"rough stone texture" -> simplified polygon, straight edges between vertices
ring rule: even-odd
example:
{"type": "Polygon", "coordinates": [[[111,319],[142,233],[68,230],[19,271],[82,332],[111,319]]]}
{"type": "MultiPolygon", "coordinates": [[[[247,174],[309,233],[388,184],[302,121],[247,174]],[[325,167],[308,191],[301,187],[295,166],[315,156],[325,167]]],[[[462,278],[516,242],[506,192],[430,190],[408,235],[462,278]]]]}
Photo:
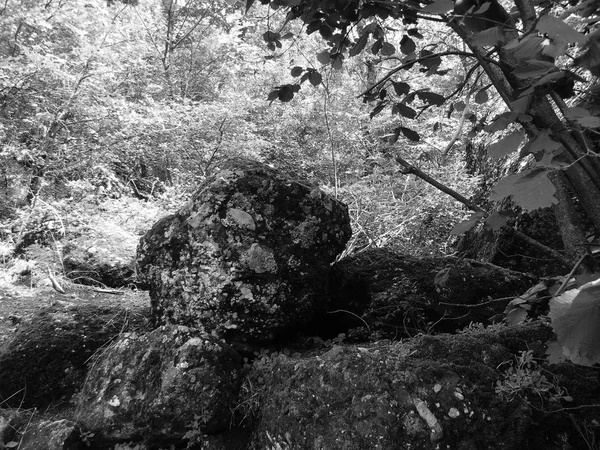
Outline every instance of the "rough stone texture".
{"type": "Polygon", "coordinates": [[[23,436],[19,450],[82,450],[87,448],[85,444],[81,439],[80,430],[76,423],[63,419],[55,421],[42,421],[34,425],[27,428],[23,436]]]}
{"type": "Polygon", "coordinates": [[[287,330],[309,323],[315,311],[326,308],[329,266],[343,249],[351,234],[347,207],[319,190],[292,180],[260,163],[238,159],[227,162],[218,174],[206,182],[193,196],[192,200],[177,213],[160,220],[140,241],[137,260],[139,280],[150,289],[153,313],[158,323],[175,323],[193,326],[214,332],[228,340],[267,341],[287,330]]]}
{"type": "Polygon", "coordinates": [[[3,406],[43,408],[54,401],[61,400],[68,401],[74,392],[81,387],[87,371],[89,359],[99,349],[121,332],[134,330],[147,325],[147,311],[142,309],[129,309],[114,307],[102,307],[91,305],[58,304],[50,307],[45,307],[30,319],[20,324],[18,330],[0,348],[0,398],[3,402],[3,406]]]}
{"type": "Polygon", "coordinates": [[[543,354],[544,343],[553,335],[548,325],[538,323],[456,335],[423,336],[401,342],[381,342],[359,346],[337,345],[319,356],[288,357],[281,355],[255,363],[252,381],[254,392],[261,401],[251,449],[281,449],[361,450],[432,449],[496,449],[500,450],[587,448],[573,421],[589,428],[599,413],[579,406],[597,404],[600,400],[600,384],[592,368],[575,368],[579,372],[568,377],[553,376],[555,366],[523,366],[520,373],[521,381],[510,380],[517,394],[510,400],[496,392],[497,382],[506,380],[506,369],[517,366],[514,352],[534,349],[534,356],[538,358],[543,354]],[[561,392],[558,388],[570,387],[565,382],[576,379],[590,383],[587,390],[574,388],[569,393],[574,399],[569,403],[551,396],[561,392]]]}
{"type": "Polygon", "coordinates": [[[229,424],[241,381],[242,359],[232,348],[204,332],[179,325],[166,325],[146,334],[129,333],[124,335],[107,349],[91,369],[83,389],[79,396],[75,419],[96,433],[95,439],[109,442],[124,441],[143,438],[149,442],[181,442],[195,421],[202,433],[212,434],[225,430],[229,424]]]}
{"type": "MultiPolygon", "coordinates": [[[[365,321],[369,327],[373,338],[396,338],[415,335],[420,332],[440,331],[445,332],[454,332],[472,322],[489,323],[491,318],[503,312],[510,299],[523,293],[537,281],[529,275],[504,269],[490,264],[455,258],[420,258],[403,255],[384,249],[373,249],[341,260],[335,266],[335,281],[332,290],[335,298],[330,309],[339,311],[322,319],[320,328],[339,332],[351,328],[361,327],[366,331],[365,321]],[[357,316],[343,312],[349,311],[357,316]]],[[[363,333],[359,338],[369,338],[363,333]]]]}

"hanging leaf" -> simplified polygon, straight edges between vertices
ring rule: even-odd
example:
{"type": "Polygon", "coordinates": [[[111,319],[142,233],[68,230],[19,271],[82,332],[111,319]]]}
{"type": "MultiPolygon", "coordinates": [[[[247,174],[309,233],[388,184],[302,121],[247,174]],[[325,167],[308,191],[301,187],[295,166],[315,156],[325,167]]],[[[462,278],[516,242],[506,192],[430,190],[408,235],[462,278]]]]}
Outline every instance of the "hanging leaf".
{"type": "Polygon", "coordinates": [[[364,32],[350,50],[349,52],[349,56],[352,57],[357,55],[361,53],[365,47],[367,42],[368,42],[368,38],[369,34],[365,32],[364,32]]]}
{"type": "Polygon", "coordinates": [[[329,50],[323,50],[323,51],[319,53],[316,55],[318,62],[324,65],[328,64],[331,60],[331,56],[329,52],[329,50]]]}
{"type": "Polygon", "coordinates": [[[525,146],[522,153],[525,155],[530,153],[535,155],[542,151],[550,153],[563,147],[559,142],[553,140],[550,135],[550,130],[546,129],[542,129],[534,139],[529,141],[525,146]]]}
{"type": "Polygon", "coordinates": [[[387,104],[387,103],[382,101],[371,111],[370,116],[371,119],[377,115],[384,109],[387,104]]]}
{"type": "Polygon", "coordinates": [[[410,140],[414,142],[418,142],[420,141],[420,137],[418,133],[408,128],[402,127],[400,127],[400,130],[405,137],[410,140]]]}
{"type": "Polygon", "coordinates": [[[502,230],[500,229],[507,225],[508,219],[514,214],[510,211],[499,211],[493,213],[486,218],[484,222],[484,228],[487,230],[492,232],[502,230]]]}
{"type": "Polygon", "coordinates": [[[491,124],[484,127],[484,130],[489,133],[504,130],[506,129],[508,125],[514,123],[518,116],[518,113],[511,112],[507,112],[499,115],[495,118],[491,124]]]}
{"type": "Polygon", "coordinates": [[[555,41],[561,43],[575,43],[583,45],[587,42],[587,38],[560,19],[546,14],[546,15],[541,16],[536,26],[536,28],[541,35],[545,34],[546,35],[555,41]]]}
{"type": "Polygon", "coordinates": [[[454,9],[454,2],[451,0],[435,0],[434,2],[428,5],[423,8],[423,12],[431,14],[444,14],[454,9]]]}
{"type": "Polygon", "coordinates": [[[249,10],[252,6],[254,4],[255,0],[247,0],[246,3],[246,12],[245,10],[246,14],[247,14],[249,10]]]}
{"type": "Polygon", "coordinates": [[[439,94],[431,92],[416,92],[417,96],[424,102],[431,105],[440,106],[445,102],[445,97],[439,94]]]}
{"type": "Polygon", "coordinates": [[[590,112],[586,109],[581,107],[570,107],[572,108],[567,108],[564,112],[566,119],[572,120],[585,127],[594,128],[600,127],[600,117],[592,116],[590,112]]]}
{"type": "Polygon", "coordinates": [[[405,95],[409,93],[410,89],[410,85],[406,83],[402,82],[400,82],[392,81],[392,83],[394,90],[398,96],[405,95]]]}
{"type": "Polygon", "coordinates": [[[556,189],[548,177],[548,169],[537,168],[506,177],[500,180],[492,190],[490,194],[490,200],[495,201],[500,201],[510,196],[518,206],[527,211],[532,211],[540,208],[549,207],[559,202],[554,196],[556,189]]]}
{"type": "Polygon", "coordinates": [[[557,70],[556,66],[553,62],[537,60],[525,60],[519,62],[518,66],[514,69],[513,74],[518,77],[522,79],[529,78],[537,78],[557,70]]]}
{"type": "Polygon", "coordinates": [[[519,147],[525,136],[523,131],[517,131],[503,138],[491,145],[488,149],[488,155],[493,159],[498,159],[511,153],[517,151],[519,147]]]}
{"type": "Polygon", "coordinates": [[[292,100],[294,96],[295,93],[299,91],[299,85],[284,85],[280,87],[278,95],[278,99],[283,102],[288,102],[292,100]]]}
{"type": "Polygon", "coordinates": [[[504,46],[504,49],[510,52],[513,57],[520,61],[535,59],[539,59],[544,47],[546,39],[540,36],[531,33],[520,40],[515,40],[504,46]]]}
{"type": "Polygon", "coordinates": [[[404,104],[400,103],[395,103],[392,109],[392,114],[398,113],[404,117],[411,119],[413,119],[416,117],[417,113],[415,110],[404,104]]]}
{"type": "Polygon", "coordinates": [[[396,51],[395,47],[391,44],[387,42],[385,42],[382,46],[381,50],[381,54],[384,56],[391,56],[395,54],[397,52],[396,51]]]}
{"type": "Polygon", "coordinates": [[[322,75],[318,72],[314,70],[309,72],[308,79],[312,86],[317,86],[322,83],[322,75]]]}
{"type": "Polygon", "coordinates": [[[589,70],[594,76],[600,76],[600,29],[597,30],[589,36],[587,45],[582,49],[582,53],[573,61],[575,65],[577,65],[589,70]]]}
{"type": "Polygon", "coordinates": [[[474,99],[477,104],[482,104],[488,101],[489,97],[486,90],[481,90],[475,95],[474,99]]]}
{"type": "Polygon", "coordinates": [[[448,266],[436,273],[434,280],[434,285],[437,292],[441,292],[450,278],[450,273],[452,269],[452,266],[448,266]]]}
{"type": "Polygon", "coordinates": [[[267,99],[271,104],[275,99],[277,99],[279,95],[279,89],[274,89],[276,90],[271,91],[268,96],[267,99]]]}
{"type": "Polygon", "coordinates": [[[600,312],[600,280],[596,280],[584,285],[579,289],[573,289],[551,300],[549,315],[552,327],[557,336],[558,347],[548,348],[551,352],[551,358],[558,359],[565,358],[578,365],[590,366],[600,363],[600,312]]]}
{"type": "Polygon", "coordinates": [[[484,213],[476,212],[470,216],[467,220],[460,222],[455,225],[449,233],[455,235],[463,234],[475,227],[484,215],[484,213]]]}
{"type": "Polygon", "coordinates": [[[457,111],[457,112],[461,112],[465,110],[466,106],[465,102],[461,101],[460,101],[453,104],[453,109],[457,111]]]}
{"type": "Polygon", "coordinates": [[[418,39],[423,39],[423,35],[415,28],[411,28],[413,29],[409,29],[406,31],[408,35],[414,37],[418,39]]]}
{"type": "Polygon", "coordinates": [[[505,37],[502,32],[500,27],[494,27],[489,29],[479,32],[473,35],[469,40],[471,44],[476,47],[484,46],[491,47],[501,44],[505,43],[505,37]]]}
{"type": "Polygon", "coordinates": [[[408,35],[404,35],[401,40],[400,43],[400,49],[402,53],[406,55],[410,54],[414,52],[416,48],[416,44],[415,43],[408,35]]]}
{"type": "Polygon", "coordinates": [[[303,75],[302,74],[304,70],[303,68],[299,66],[296,66],[291,69],[291,76],[294,77],[299,77],[297,76],[303,75]]]}
{"type": "Polygon", "coordinates": [[[380,38],[372,45],[371,50],[372,54],[376,55],[377,54],[378,54],[382,47],[384,42],[384,38],[380,38]]]}

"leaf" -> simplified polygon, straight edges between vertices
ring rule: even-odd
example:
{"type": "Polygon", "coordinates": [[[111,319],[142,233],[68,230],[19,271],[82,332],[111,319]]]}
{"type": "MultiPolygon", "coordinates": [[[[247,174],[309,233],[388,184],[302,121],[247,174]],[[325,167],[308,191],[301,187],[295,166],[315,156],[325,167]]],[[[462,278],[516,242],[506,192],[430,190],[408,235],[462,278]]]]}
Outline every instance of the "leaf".
{"type": "Polygon", "coordinates": [[[402,134],[408,139],[414,142],[418,142],[420,141],[420,137],[418,133],[408,128],[403,127],[399,127],[402,134]]]}
{"type": "Polygon", "coordinates": [[[557,336],[557,340],[562,350],[562,355],[572,362],[580,365],[589,366],[600,363],[600,312],[600,279],[586,284],[579,289],[573,289],[551,300],[549,315],[552,327],[557,336]]]}
{"type": "Polygon", "coordinates": [[[309,72],[308,79],[312,86],[318,86],[322,81],[322,75],[318,72],[313,70],[309,72]]]}
{"type": "Polygon", "coordinates": [[[444,14],[450,11],[454,8],[454,2],[451,0],[435,0],[434,2],[428,5],[423,8],[423,12],[431,14],[444,14]]]}
{"type": "Polygon", "coordinates": [[[364,32],[349,51],[349,56],[352,57],[357,55],[361,53],[365,47],[367,42],[368,42],[368,38],[369,34],[366,32],[364,32]]]}
{"type": "Polygon", "coordinates": [[[453,109],[457,111],[457,112],[461,112],[465,110],[466,106],[465,102],[461,101],[460,101],[453,104],[453,109]]]}
{"type": "Polygon", "coordinates": [[[423,35],[419,32],[417,28],[411,28],[413,29],[409,29],[406,31],[408,35],[414,37],[418,39],[423,39],[423,35]]]}
{"type": "Polygon", "coordinates": [[[504,319],[506,323],[510,325],[514,325],[523,323],[527,318],[527,311],[520,307],[516,307],[509,311],[504,319]]]}
{"type": "Polygon", "coordinates": [[[460,222],[455,225],[449,233],[455,235],[463,234],[475,227],[479,221],[484,215],[484,214],[480,212],[476,212],[470,216],[467,220],[460,222]]]}
{"type": "Polygon", "coordinates": [[[500,201],[512,195],[513,200],[518,206],[527,211],[531,211],[539,208],[550,207],[558,202],[554,196],[556,190],[554,186],[548,178],[548,170],[540,168],[530,170],[503,178],[492,189],[490,195],[490,200],[495,201],[500,201]]]}
{"type": "Polygon", "coordinates": [[[482,104],[488,101],[489,97],[486,90],[481,90],[475,95],[474,99],[477,104],[482,104]]]}
{"type": "Polygon", "coordinates": [[[392,114],[398,113],[404,117],[411,119],[413,119],[416,117],[417,113],[415,110],[404,104],[400,103],[395,103],[392,109],[392,114]]]}
{"type": "Polygon", "coordinates": [[[553,62],[537,60],[524,60],[519,62],[518,66],[514,69],[513,74],[518,77],[523,79],[526,78],[535,78],[543,76],[552,71],[556,71],[556,67],[553,62]]]}
{"type": "Polygon", "coordinates": [[[387,42],[385,42],[382,46],[381,50],[381,54],[384,56],[391,56],[396,53],[396,51],[395,47],[391,44],[387,42]]]}
{"type": "Polygon", "coordinates": [[[371,119],[377,115],[385,108],[386,104],[387,103],[382,101],[371,111],[370,115],[370,119],[371,119]]]}
{"type": "Polygon", "coordinates": [[[559,142],[553,140],[550,136],[550,131],[546,129],[542,129],[534,139],[529,141],[525,146],[522,153],[525,155],[530,153],[535,155],[542,151],[550,153],[563,147],[559,142]]]}
{"type": "Polygon", "coordinates": [[[486,218],[484,222],[484,228],[489,231],[493,232],[494,231],[500,231],[507,224],[508,220],[512,215],[512,211],[499,211],[493,213],[486,218]]]}
{"type": "Polygon", "coordinates": [[[296,77],[300,76],[303,72],[304,70],[303,68],[299,66],[296,66],[291,69],[291,75],[292,77],[296,77]]]}
{"type": "Polygon", "coordinates": [[[372,54],[376,55],[380,51],[382,46],[384,42],[384,38],[380,38],[376,40],[376,42],[372,45],[371,50],[372,54]]]}
{"type": "Polygon", "coordinates": [[[271,102],[271,103],[276,99],[278,98],[279,94],[279,89],[278,89],[271,91],[268,96],[267,100],[271,102]]]}
{"type": "Polygon", "coordinates": [[[539,56],[542,52],[545,42],[545,38],[538,36],[534,34],[530,34],[518,41],[516,40],[504,46],[504,49],[510,52],[513,57],[520,61],[532,59],[539,59],[539,56]]]}
{"type": "Polygon", "coordinates": [[[600,117],[592,116],[590,112],[586,109],[581,107],[572,107],[570,108],[566,108],[564,112],[566,119],[572,120],[585,127],[594,128],[600,127],[600,117]]]}
{"type": "Polygon", "coordinates": [[[402,53],[406,55],[410,54],[414,52],[416,48],[416,44],[415,43],[408,35],[404,35],[401,40],[400,43],[400,49],[402,53]]]}
{"type": "Polygon", "coordinates": [[[323,50],[323,51],[319,53],[316,55],[318,62],[319,62],[324,65],[328,64],[331,60],[331,56],[329,52],[329,50],[323,50]]]}
{"type": "Polygon", "coordinates": [[[561,43],[575,43],[583,45],[587,42],[587,38],[560,19],[546,14],[546,15],[541,16],[536,26],[539,33],[546,35],[555,41],[561,43]]]}
{"type": "Polygon", "coordinates": [[[340,53],[336,53],[338,54],[332,55],[332,68],[335,70],[341,70],[341,69],[343,65],[344,56],[340,53]]]}
{"type": "Polygon", "coordinates": [[[246,11],[245,9],[246,14],[247,14],[249,10],[252,6],[254,4],[255,0],[246,0],[246,11]]]}
{"type": "Polygon", "coordinates": [[[525,136],[524,131],[517,131],[503,138],[491,145],[488,149],[488,155],[493,159],[498,159],[511,153],[512,153],[518,149],[525,136]]]}
{"type": "Polygon", "coordinates": [[[409,93],[410,89],[410,85],[406,83],[402,82],[392,81],[392,83],[394,90],[398,96],[405,95],[409,93]]]}
{"type": "Polygon", "coordinates": [[[441,106],[445,101],[445,97],[439,94],[431,92],[422,92],[422,91],[416,93],[419,98],[426,103],[429,104],[437,106],[441,106]]]}
{"type": "Polygon", "coordinates": [[[492,47],[505,42],[505,37],[500,28],[501,27],[494,27],[489,29],[479,32],[473,35],[469,40],[472,45],[477,47],[480,46],[485,46],[492,47]]]}
{"type": "Polygon", "coordinates": [[[445,284],[449,281],[450,275],[452,268],[451,266],[443,268],[438,272],[436,274],[434,278],[434,285],[436,289],[437,292],[439,292],[444,288],[445,284]]]}

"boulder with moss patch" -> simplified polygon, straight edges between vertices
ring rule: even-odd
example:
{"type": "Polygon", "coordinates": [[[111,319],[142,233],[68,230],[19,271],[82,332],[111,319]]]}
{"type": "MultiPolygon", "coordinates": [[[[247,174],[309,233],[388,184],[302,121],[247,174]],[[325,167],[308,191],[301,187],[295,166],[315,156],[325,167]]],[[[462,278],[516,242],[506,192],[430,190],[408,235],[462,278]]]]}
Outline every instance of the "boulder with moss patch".
{"type": "Polygon", "coordinates": [[[130,333],[124,335],[107,349],[95,363],[89,373],[83,389],[79,396],[75,418],[95,434],[98,441],[116,442],[142,438],[151,442],[181,442],[188,432],[211,434],[220,432],[228,428],[241,382],[242,359],[230,346],[203,332],[180,325],[166,325],[148,333],[130,333]]]}
{"type": "Polygon", "coordinates": [[[153,313],[158,323],[177,323],[201,328],[233,341],[266,342],[287,331],[310,322],[316,311],[326,307],[330,264],[343,249],[351,234],[347,207],[318,189],[294,180],[260,163],[237,158],[224,164],[221,171],[204,183],[180,211],[159,221],[139,242],[137,260],[139,280],[150,290],[153,313]]]}

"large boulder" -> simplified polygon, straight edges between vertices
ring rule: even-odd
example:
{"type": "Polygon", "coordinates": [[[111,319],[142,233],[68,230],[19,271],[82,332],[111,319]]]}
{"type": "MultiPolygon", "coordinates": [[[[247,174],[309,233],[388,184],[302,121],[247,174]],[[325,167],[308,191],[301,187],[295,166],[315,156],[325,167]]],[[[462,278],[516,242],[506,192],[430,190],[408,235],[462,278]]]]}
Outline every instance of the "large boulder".
{"type": "Polygon", "coordinates": [[[536,278],[530,275],[467,259],[434,257],[426,258],[403,255],[387,249],[372,249],[343,259],[336,263],[334,282],[331,289],[334,298],[330,306],[331,312],[318,320],[316,334],[346,332],[350,329],[357,339],[375,339],[413,336],[420,332],[453,332],[466,326],[472,322],[486,324],[503,317],[502,313],[511,299],[523,293],[536,282],[536,278]]]}
{"type": "Polygon", "coordinates": [[[2,406],[43,408],[54,402],[67,401],[82,385],[88,369],[89,363],[96,352],[122,332],[136,330],[147,326],[148,318],[147,309],[135,307],[128,308],[87,304],[58,303],[52,306],[44,307],[29,319],[20,324],[16,332],[0,346],[0,400],[2,406]]]}
{"type": "Polygon", "coordinates": [[[328,277],[331,264],[343,249],[351,234],[347,207],[316,188],[300,183],[260,163],[238,159],[227,162],[217,174],[204,183],[180,211],[159,221],[140,241],[137,259],[139,279],[150,291],[153,315],[158,323],[173,323],[189,325],[210,331],[231,341],[265,342],[280,334],[309,323],[316,311],[326,308],[328,296],[328,277]]]}
{"type": "Polygon", "coordinates": [[[561,374],[568,365],[548,366],[542,363],[544,344],[553,334],[549,326],[539,323],[452,335],[422,336],[400,342],[381,342],[362,345],[336,345],[321,355],[287,356],[283,354],[263,358],[255,363],[249,386],[253,388],[247,399],[255,399],[256,420],[251,449],[260,450],[268,448],[337,450],[454,449],[483,449],[498,450],[586,448],[586,434],[592,440],[598,413],[589,407],[600,403],[600,384],[594,368],[570,366],[571,373],[561,374]]]}
{"type": "Polygon", "coordinates": [[[98,443],[144,439],[151,443],[181,443],[189,433],[212,434],[228,429],[242,379],[242,359],[231,347],[206,333],[183,326],[170,325],[160,327],[150,333],[127,333],[103,352],[89,372],[83,389],[79,396],[74,418],[87,429],[95,433],[94,440],[98,443]]]}

